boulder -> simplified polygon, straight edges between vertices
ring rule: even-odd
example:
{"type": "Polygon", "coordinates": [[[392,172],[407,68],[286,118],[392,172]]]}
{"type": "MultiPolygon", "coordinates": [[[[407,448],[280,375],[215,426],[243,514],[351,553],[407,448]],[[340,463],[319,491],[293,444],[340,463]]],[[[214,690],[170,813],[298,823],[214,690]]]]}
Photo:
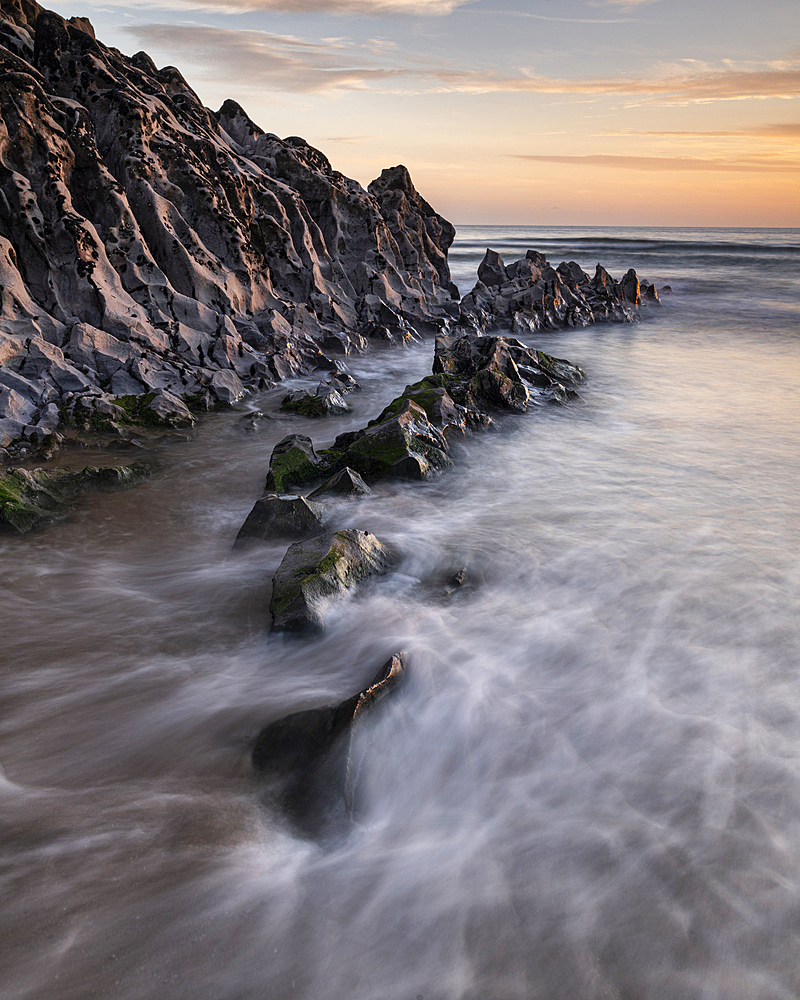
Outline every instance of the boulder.
{"type": "Polygon", "coordinates": [[[354,737],[362,722],[401,681],[407,669],[408,657],[404,651],[390,657],[365,688],[339,704],[294,713],[268,725],[259,734],[252,753],[252,766],[264,790],[264,797],[268,804],[281,810],[299,833],[313,837],[335,826],[353,813],[359,776],[363,763],[363,756],[354,737]]]}
{"type": "Polygon", "coordinates": [[[275,446],[272,453],[265,486],[265,493],[286,493],[288,485],[301,485],[322,477],[327,470],[327,464],[316,454],[311,439],[302,435],[288,435],[275,446]]]}
{"type": "Polygon", "coordinates": [[[274,577],[270,611],[273,617],[272,631],[320,631],[324,628],[325,610],[331,602],[342,597],[360,581],[370,576],[386,573],[396,559],[395,553],[370,533],[356,529],[345,529],[297,542],[290,546],[274,577]]]}
{"type": "Polygon", "coordinates": [[[433,426],[422,407],[411,400],[400,397],[394,410],[374,421],[365,429],[336,439],[330,451],[335,455],[343,443],[346,447],[338,462],[356,471],[369,483],[386,477],[408,479],[428,479],[451,465],[447,442],[440,430],[433,426]]]}
{"type": "Polygon", "coordinates": [[[268,541],[274,538],[302,538],[322,531],[325,506],[300,496],[270,494],[257,501],[238,533],[234,545],[239,548],[249,543],[260,541],[268,541]]]}

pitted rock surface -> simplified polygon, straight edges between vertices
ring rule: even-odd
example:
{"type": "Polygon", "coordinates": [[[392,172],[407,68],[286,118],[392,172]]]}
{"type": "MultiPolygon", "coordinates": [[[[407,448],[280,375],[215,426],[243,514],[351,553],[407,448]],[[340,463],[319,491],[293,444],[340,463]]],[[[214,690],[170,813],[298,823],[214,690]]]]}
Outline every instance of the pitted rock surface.
{"type": "Polygon", "coordinates": [[[5,377],[0,390],[0,449],[21,441],[42,442],[71,421],[84,430],[118,430],[132,415],[104,410],[115,398],[162,393],[170,404],[152,408],[157,415],[175,416],[171,397],[199,408],[234,403],[246,390],[319,367],[336,369],[327,352],[362,351],[374,335],[403,340],[442,330],[457,309],[446,258],[455,230],[418,195],[404,166],[388,169],[367,189],[333,169],[325,156],[298,137],[281,139],[258,128],[235,102],[226,101],[216,113],[206,109],[175,67],[158,68],[144,52],[129,58],[97,41],[87,19],[66,20],[28,0],[3,0],[0,35],[0,362],[5,377]]]}

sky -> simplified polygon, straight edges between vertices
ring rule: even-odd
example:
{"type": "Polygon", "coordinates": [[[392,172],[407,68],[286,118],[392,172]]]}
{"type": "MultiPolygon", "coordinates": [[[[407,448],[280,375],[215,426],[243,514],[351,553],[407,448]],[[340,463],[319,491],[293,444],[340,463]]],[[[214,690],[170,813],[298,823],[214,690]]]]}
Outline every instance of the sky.
{"type": "Polygon", "coordinates": [[[227,97],[236,100],[262,129],[282,136],[299,135],[324,152],[335,168],[367,185],[386,166],[405,163],[419,192],[442,214],[457,224],[704,226],[800,227],[800,2],[793,0],[168,0],[67,0],[43,5],[65,16],[89,16],[100,40],[129,55],[144,49],[159,66],[176,65],[207,106],[216,110],[227,97]]]}

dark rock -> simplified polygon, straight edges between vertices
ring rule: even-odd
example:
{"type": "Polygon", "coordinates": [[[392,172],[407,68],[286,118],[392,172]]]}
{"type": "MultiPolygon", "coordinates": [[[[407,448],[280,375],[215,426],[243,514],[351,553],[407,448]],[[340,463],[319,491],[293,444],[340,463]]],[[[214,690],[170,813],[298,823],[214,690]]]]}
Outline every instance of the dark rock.
{"type": "Polygon", "coordinates": [[[273,617],[272,630],[277,631],[320,631],[324,626],[325,608],[330,601],[340,598],[359,581],[373,575],[385,573],[395,561],[395,553],[368,532],[355,529],[345,529],[295,543],[290,546],[274,578],[270,611],[273,617]]]}
{"type": "Polygon", "coordinates": [[[373,496],[373,492],[359,475],[352,469],[345,467],[308,495],[308,500],[314,500],[328,498],[373,496]]]}
{"type": "Polygon", "coordinates": [[[340,704],[294,713],[269,725],[260,732],[252,753],[253,767],[264,786],[264,797],[268,804],[281,810],[300,833],[313,838],[343,822],[353,813],[359,776],[363,760],[354,737],[363,719],[398,685],[407,669],[408,654],[401,652],[392,656],[381,668],[368,686],[340,704]]]}
{"type": "Polygon", "coordinates": [[[540,252],[529,250],[524,259],[506,265],[496,252],[488,250],[478,270],[478,281],[470,293],[462,299],[459,320],[462,328],[485,333],[504,329],[525,335],[543,328],[560,329],[600,322],[631,322],[638,318],[638,307],[654,300],[641,294],[639,278],[631,268],[619,283],[599,263],[591,279],[575,261],[560,263],[555,270],[540,252]]]}
{"type": "MultiPolygon", "coordinates": [[[[346,448],[338,461],[356,471],[370,483],[386,477],[408,479],[428,479],[452,464],[448,456],[448,446],[442,432],[431,424],[424,410],[411,400],[400,397],[395,408],[390,408],[363,430],[346,436],[346,448]]],[[[335,453],[341,441],[338,437],[331,450],[335,453]]]]}
{"type": "Polygon", "coordinates": [[[288,485],[301,485],[322,477],[327,470],[327,466],[316,453],[310,438],[302,435],[288,435],[275,446],[272,453],[265,488],[266,493],[286,493],[288,485]]]}
{"type": "Polygon", "coordinates": [[[290,412],[309,417],[323,417],[348,414],[352,409],[335,386],[330,383],[321,382],[314,395],[301,391],[288,394],[282,401],[280,409],[285,412],[290,412]]]}
{"type": "Polygon", "coordinates": [[[258,500],[251,511],[238,533],[234,544],[238,549],[249,543],[283,537],[302,538],[322,531],[325,506],[300,496],[270,494],[258,500]]]}

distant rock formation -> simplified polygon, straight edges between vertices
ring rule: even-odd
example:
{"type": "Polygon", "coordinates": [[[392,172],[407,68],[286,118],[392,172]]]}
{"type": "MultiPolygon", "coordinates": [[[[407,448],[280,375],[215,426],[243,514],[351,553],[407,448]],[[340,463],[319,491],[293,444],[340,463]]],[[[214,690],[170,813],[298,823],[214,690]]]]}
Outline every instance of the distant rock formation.
{"type": "Polygon", "coordinates": [[[175,67],[158,68],[143,51],[129,58],[97,41],[86,18],[64,19],[29,0],[1,0],[0,39],[0,449],[52,447],[66,428],[115,433],[145,416],[148,423],[191,424],[191,410],[234,402],[248,388],[317,368],[336,369],[332,354],[364,349],[370,339],[396,341],[441,331],[458,308],[446,258],[455,230],[420,197],[402,165],[386,170],[366,189],[333,169],[325,156],[298,137],[283,139],[259,129],[233,100],[214,113],[206,109],[175,67]]]}
{"type": "Polygon", "coordinates": [[[487,250],[478,270],[478,282],[461,303],[461,323],[481,333],[509,329],[516,334],[526,334],[543,328],[556,329],[582,326],[602,322],[631,322],[638,318],[638,307],[643,304],[660,304],[654,285],[638,279],[635,270],[631,269],[618,282],[598,263],[594,276],[589,275],[575,262],[562,262],[555,269],[539,251],[529,250],[524,258],[507,265],[496,251],[487,250]]]}

